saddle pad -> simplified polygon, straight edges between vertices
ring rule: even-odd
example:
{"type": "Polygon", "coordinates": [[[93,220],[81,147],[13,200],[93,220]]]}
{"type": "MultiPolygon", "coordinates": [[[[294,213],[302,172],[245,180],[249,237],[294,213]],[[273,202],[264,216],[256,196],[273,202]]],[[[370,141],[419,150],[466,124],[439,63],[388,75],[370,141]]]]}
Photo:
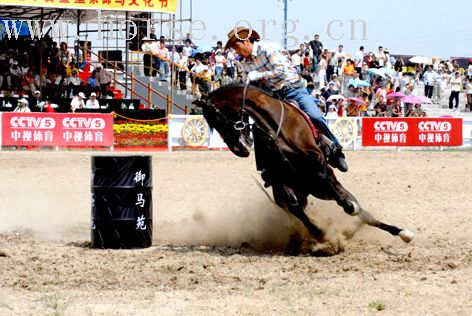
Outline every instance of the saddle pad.
{"type": "Polygon", "coordinates": [[[290,105],[296,109],[305,119],[309,125],[315,138],[315,140],[318,140],[319,135],[314,125],[308,115],[301,109],[300,108],[297,102],[293,100],[286,100],[286,103],[290,105]]]}

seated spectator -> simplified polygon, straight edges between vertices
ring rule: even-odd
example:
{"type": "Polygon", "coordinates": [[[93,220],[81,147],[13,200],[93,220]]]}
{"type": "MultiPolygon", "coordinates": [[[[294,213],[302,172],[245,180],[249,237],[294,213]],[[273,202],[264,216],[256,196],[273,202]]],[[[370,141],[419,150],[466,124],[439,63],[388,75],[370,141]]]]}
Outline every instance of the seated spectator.
{"type": "Polygon", "coordinates": [[[100,87],[96,77],[96,70],[93,70],[90,77],[87,80],[87,88],[89,93],[93,93],[94,92],[96,93],[100,91],[100,87]]]}
{"type": "Polygon", "coordinates": [[[25,91],[30,91],[31,93],[35,91],[36,91],[36,87],[34,83],[34,74],[33,76],[32,70],[28,70],[26,74],[22,77],[22,83],[21,81],[22,89],[25,91]]]}
{"type": "Polygon", "coordinates": [[[328,111],[325,116],[327,120],[328,119],[337,119],[339,117],[337,112],[336,110],[336,106],[332,104],[328,106],[328,111]]]}
{"type": "Polygon", "coordinates": [[[356,102],[358,101],[350,100],[349,101],[347,109],[347,116],[355,117],[360,115],[360,105],[356,102]]]}
{"type": "Polygon", "coordinates": [[[368,113],[369,103],[369,94],[365,92],[362,92],[362,96],[361,97],[364,101],[365,103],[360,106],[360,115],[363,117],[368,117],[371,115],[368,113]]]}
{"type": "Polygon", "coordinates": [[[44,103],[42,100],[40,91],[36,90],[33,94],[33,98],[31,99],[30,100],[33,107],[34,107],[38,110],[42,111],[43,105],[44,107],[44,103]]]}
{"type": "Polygon", "coordinates": [[[41,76],[40,74],[36,74],[34,77],[34,83],[36,87],[36,89],[42,89],[43,93],[48,94],[52,82],[51,81],[48,77],[47,67],[46,69],[44,66],[41,72],[41,76]]]}
{"type": "Polygon", "coordinates": [[[386,101],[383,95],[379,95],[379,101],[374,107],[375,112],[374,116],[377,117],[385,117],[387,112],[387,106],[386,101]]]}
{"type": "Polygon", "coordinates": [[[343,117],[344,115],[344,101],[343,99],[339,99],[336,101],[337,113],[339,117],[343,117]]]}
{"type": "Polygon", "coordinates": [[[226,85],[231,83],[232,81],[232,79],[229,75],[228,77],[227,71],[228,70],[224,69],[221,74],[222,75],[218,78],[218,82],[220,86],[226,85]]]}
{"type": "Polygon", "coordinates": [[[407,107],[407,109],[405,113],[405,117],[416,117],[416,112],[414,108],[414,104],[410,103],[409,103],[407,107]]]}
{"type": "Polygon", "coordinates": [[[18,66],[18,62],[16,61],[12,61],[10,69],[11,87],[14,88],[18,89],[21,88],[21,74],[20,70],[18,66]]]}
{"type": "Polygon", "coordinates": [[[101,64],[100,64],[96,66],[96,77],[98,82],[100,86],[100,90],[102,94],[106,94],[106,91],[108,87],[108,92],[110,87],[110,86],[113,79],[113,75],[106,69],[103,68],[101,64]]]}
{"type": "Polygon", "coordinates": [[[79,69],[74,65],[76,64],[71,64],[70,66],[66,68],[66,73],[70,78],[74,72],[79,73],[79,69]]]}
{"type": "Polygon", "coordinates": [[[23,98],[18,101],[18,105],[14,110],[14,112],[31,112],[31,111],[28,106],[28,101],[24,98],[23,98]]]}
{"type": "Polygon", "coordinates": [[[425,117],[427,116],[425,111],[421,108],[421,104],[415,104],[415,110],[414,108],[416,116],[417,117],[425,117]]]}
{"type": "Polygon", "coordinates": [[[69,98],[71,91],[72,93],[72,95],[77,95],[80,89],[82,84],[82,80],[78,77],[78,71],[74,71],[70,77],[68,79],[68,83],[66,93],[66,97],[69,98]]]}
{"type": "Polygon", "coordinates": [[[54,82],[53,95],[56,97],[65,97],[65,93],[69,83],[69,79],[66,74],[65,70],[58,76],[57,76],[54,82]]]}
{"type": "Polygon", "coordinates": [[[73,98],[72,99],[70,104],[71,108],[71,110],[74,114],[76,110],[76,109],[80,109],[85,108],[85,106],[84,101],[85,97],[84,93],[80,92],[73,98]]]}
{"type": "Polygon", "coordinates": [[[96,97],[96,93],[94,92],[93,91],[90,95],[90,99],[86,101],[85,107],[91,109],[99,109],[100,107],[100,105],[96,97]]]}
{"type": "Polygon", "coordinates": [[[397,100],[396,99],[392,105],[392,113],[391,117],[400,117],[402,116],[402,112],[401,101],[402,100],[398,99],[397,100]]]}
{"type": "Polygon", "coordinates": [[[11,83],[10,68],[8,62],[6,58],[6,54],[2,54],[1,56],[0,54],[0,90],[2,89],[6,89],[10,90],[11,88],[11,83]]]}
{"type": "Polygon", "coordinates": [[[105,90],[101,92],[100,96],[102,97],[100,98],[107,99],[113,99],[114,95],[112,91],[111,90],[110,86],[108,85],[109,86],[105,86],[105,90]]]}
{"type": "Polygon", "coordinates": [[[46,100],[43,108],[44,112],[52,113],[56,111],[55,110],[54,108],[58,106],[56,105],[51,103],[51,100],[47,100],[47,102],[46,100]]]}

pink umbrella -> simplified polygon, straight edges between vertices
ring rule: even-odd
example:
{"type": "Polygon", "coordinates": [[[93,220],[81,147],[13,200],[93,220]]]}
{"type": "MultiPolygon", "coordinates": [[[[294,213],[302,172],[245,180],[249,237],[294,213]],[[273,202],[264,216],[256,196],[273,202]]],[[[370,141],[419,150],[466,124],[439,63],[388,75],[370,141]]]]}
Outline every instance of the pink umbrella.
{"type": "Polygon", "coordinates": [[[367,103],[361,98],[351,97],[347,99],[349,100],[347,101],[351,101],[359,105],[363,105],[367,103]]]}
{"type": "Polygon", "coordinates": [[[418,97],[422,102],[422,104],[432,104],[432,100],[430,98],[423,96],[418,96],[418,97]]]}
{"type": "Polygon", "coordinates": [[[405,97],[406,97],[406,95],[400,92],[393,92],[395,93],[388,94],[386,98],[389,100],[396,99],[401,99],[405,97]]]}
{"type": "Polygon", "coordinates": [[[411,96],[407,96],[401,99],[404,103],[421,104],[424,102],[418,97],[413,95],[409,95],[411,96]]]}
{"type": "Polygon", "coordinates": [[[341,95],[332,95],[325,101],[330,102],[331,102],[335,100],[339,100],[340,99],[345,100],[345,97],[341,95]]]}

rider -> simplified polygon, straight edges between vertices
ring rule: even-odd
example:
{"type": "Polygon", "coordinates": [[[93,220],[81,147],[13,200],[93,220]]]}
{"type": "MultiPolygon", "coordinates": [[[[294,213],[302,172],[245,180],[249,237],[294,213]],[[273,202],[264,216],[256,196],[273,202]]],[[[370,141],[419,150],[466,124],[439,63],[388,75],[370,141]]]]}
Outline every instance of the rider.
{"type": "Polygon", "coordinates": [[[342,149],[338,141],[329,129],[320,111],[313,98],[311,98],[302,83],[299,75],[286,55],[284,55],[278,46],[274,44],[266,42],[260,42],[260,37],[258,33],[246,27],[239,27],[228,32],[228,40],[225,46],[225,50],[232,48],[244,59],[242,63],[244,71],[246,72],[248,81],[253,81],[264,80],[273,92],[282,99],[291,100],[295,100],[303,111],[307,113],[316,127],[329,139],[325,143],[332,142],[327,163],[345,173],[348,169],[342,149]]]}

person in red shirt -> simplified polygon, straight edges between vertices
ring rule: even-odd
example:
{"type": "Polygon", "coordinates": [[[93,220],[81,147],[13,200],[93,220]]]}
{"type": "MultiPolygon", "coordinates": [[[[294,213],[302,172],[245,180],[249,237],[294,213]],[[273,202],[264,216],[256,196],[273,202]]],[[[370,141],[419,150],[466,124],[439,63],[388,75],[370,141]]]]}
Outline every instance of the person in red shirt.
{"type": "Polygon", "coordinates": [[[44,111],[47,112],[51,113],[55,112],[54,108],[50,100],[47,100],[45,105],[44,106],[44,111]]]}

